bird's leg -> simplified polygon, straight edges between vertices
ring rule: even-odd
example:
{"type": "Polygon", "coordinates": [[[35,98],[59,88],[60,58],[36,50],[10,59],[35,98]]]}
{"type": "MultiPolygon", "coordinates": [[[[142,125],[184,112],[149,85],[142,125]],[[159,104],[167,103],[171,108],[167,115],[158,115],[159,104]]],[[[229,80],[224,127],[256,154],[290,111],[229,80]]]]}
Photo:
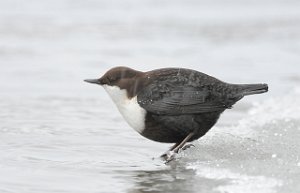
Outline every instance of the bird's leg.
{"type": "Polygon", "coordinates": [[[170,152],[176,148],[180,143],[178,143],[174,144],[174,145],[170,147],[171,148],[159,157],[165,160],[167,159],[169,152],[170,152]]]}
{"type": "Polygon", "coordinates": [[[178,152],[186,143],[194,134],[193,132],[188,135],[187,136],[180,144],[173,149],[174,152],[177,153],[178,153],[178,152]]]}
{"type": "Polygon", "coordinates": [[[185,139],[180,143],[178,145],[176,144],[177,146],[171,150],[167,152],[166,156],[162,157],[165,158],[166,162],[167,163],[171,161],[175,158],[175,156],[179,151],[189,140],[194,134],[193,132],[191,133],[185,137],[185,139]]]}
{"type": "Polygon", "coordinates": [[[174,150],[180,143],[177,143],[173,145],[169,150],[170,151],[174,150]]]}

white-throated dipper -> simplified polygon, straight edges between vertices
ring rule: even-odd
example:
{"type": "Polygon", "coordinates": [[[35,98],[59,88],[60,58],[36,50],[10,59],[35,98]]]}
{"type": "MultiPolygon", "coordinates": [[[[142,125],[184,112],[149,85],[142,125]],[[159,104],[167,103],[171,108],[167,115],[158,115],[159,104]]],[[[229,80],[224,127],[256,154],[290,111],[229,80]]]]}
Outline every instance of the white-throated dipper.
{"type": "Polygon", "coordinates": [[[225,110],[232,107],[235,103],[247,95],[258,94],[263,93],[268,91],[268,84],[232,84],[226,83],[206,74],[191,69],[177,68],[166,68],[145,72],[138,71],[127,67],[116,67],[111,69],[98,79],[87,79],[86,82],[102,85],[117,106],[120,112],[131,127],[143,136],[151,140],[168,143],[176,143],[162,156],[167,162],[173,159],[175,155],[186,143],[201,138],[216,123],[221,113],[225,110]]]}

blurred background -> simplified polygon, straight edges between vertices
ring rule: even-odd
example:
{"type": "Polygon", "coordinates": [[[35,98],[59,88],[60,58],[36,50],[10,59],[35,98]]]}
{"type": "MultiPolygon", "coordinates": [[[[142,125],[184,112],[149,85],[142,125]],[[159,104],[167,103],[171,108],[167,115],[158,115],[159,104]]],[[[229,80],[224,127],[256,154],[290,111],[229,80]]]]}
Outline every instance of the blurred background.
{"type": "Polygon", "coordinates": [[[300,1],[293,0],[127,0],[0,0],[0,193],[67,192],[128,192],[132,193],[145,192],[290,192],[299,192],[300,168],[300,85],[300,1]],[[204,137],[194,143],[196,147],[181,153],[177,162],[167,166],[156,158],[167,149],[169,145],[156,143],[143,138],[133,131],[122,118],[116,108],[102,88],[84,83],[83,79],[100,77],[105,71],[116,66],[125,66],[144,71],[165,67],[178,67],[191,68],[214,76],[225,81],[235,83],[269,83],[270,90],[267,94],[248,97],[239,103],[231,110],[226,111],[217,125],[204,137]]]}

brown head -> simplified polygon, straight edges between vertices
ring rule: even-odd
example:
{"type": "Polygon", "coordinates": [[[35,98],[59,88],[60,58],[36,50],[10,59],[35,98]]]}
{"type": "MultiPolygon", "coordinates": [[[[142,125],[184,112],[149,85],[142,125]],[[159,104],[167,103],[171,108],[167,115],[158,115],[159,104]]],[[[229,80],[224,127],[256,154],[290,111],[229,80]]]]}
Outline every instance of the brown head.
{"type": "Polygon", "coordinates": [[[127,91],[128,97],[132,98],[135,94],[139,86],[139,79],[143,74],[143,72],[137,71],[127,67],[115,67],[106,72],[101,78],[97,79],[89,79],[83,80],[87,82],[104,86],[112,86],[110,87],[116,86],[120,88],[121,89],[126,89],[127,91]]]}

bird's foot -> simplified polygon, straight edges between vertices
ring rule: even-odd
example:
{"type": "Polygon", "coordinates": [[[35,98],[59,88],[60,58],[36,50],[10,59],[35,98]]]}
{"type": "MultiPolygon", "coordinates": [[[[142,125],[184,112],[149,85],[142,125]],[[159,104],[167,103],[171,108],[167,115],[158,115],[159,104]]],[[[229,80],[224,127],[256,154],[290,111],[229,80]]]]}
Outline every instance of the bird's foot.
{"type": "Polygon", "coordinates": [[[194,147],[196,146],[192,144],[188,144],[184,146],[180,149],[182,150],[183,150],[183,151],[192,147],[194,147]]]}
{"type": "Polygon", "coordinates": [[[169,149],[168,151],[161,155],[160,158],[164,161],[166,161],[168,158],[171,151],[169,149]]]}
{"type": "Polygon", "coordinates": [[[159,157],[163,160],[166,160],[168,155],[167,156],[168,152],[167,152],[163,154],[159,157]]]}
{"type": "Polygon", "coordinates": [[[163,154],[160,156],[165,162],[165,164],[170,162],[170,161],[174,160],[177,154],[177,152],[173,151],[167,151],[167,152],[163,154]]]}
{"type": "Polygon", "coordinates": [[[170,151],[170,150],[160,156],[161,159],[165,161],[165,163],[168,163],[176,158],[176,154],[177,156],[178,152],[183,151],[189,148],[194,147],[196,147],[192,144],[188,144],[182,147],[183,148],[177,149],[175,148],[174,150],[170,151]]]}

